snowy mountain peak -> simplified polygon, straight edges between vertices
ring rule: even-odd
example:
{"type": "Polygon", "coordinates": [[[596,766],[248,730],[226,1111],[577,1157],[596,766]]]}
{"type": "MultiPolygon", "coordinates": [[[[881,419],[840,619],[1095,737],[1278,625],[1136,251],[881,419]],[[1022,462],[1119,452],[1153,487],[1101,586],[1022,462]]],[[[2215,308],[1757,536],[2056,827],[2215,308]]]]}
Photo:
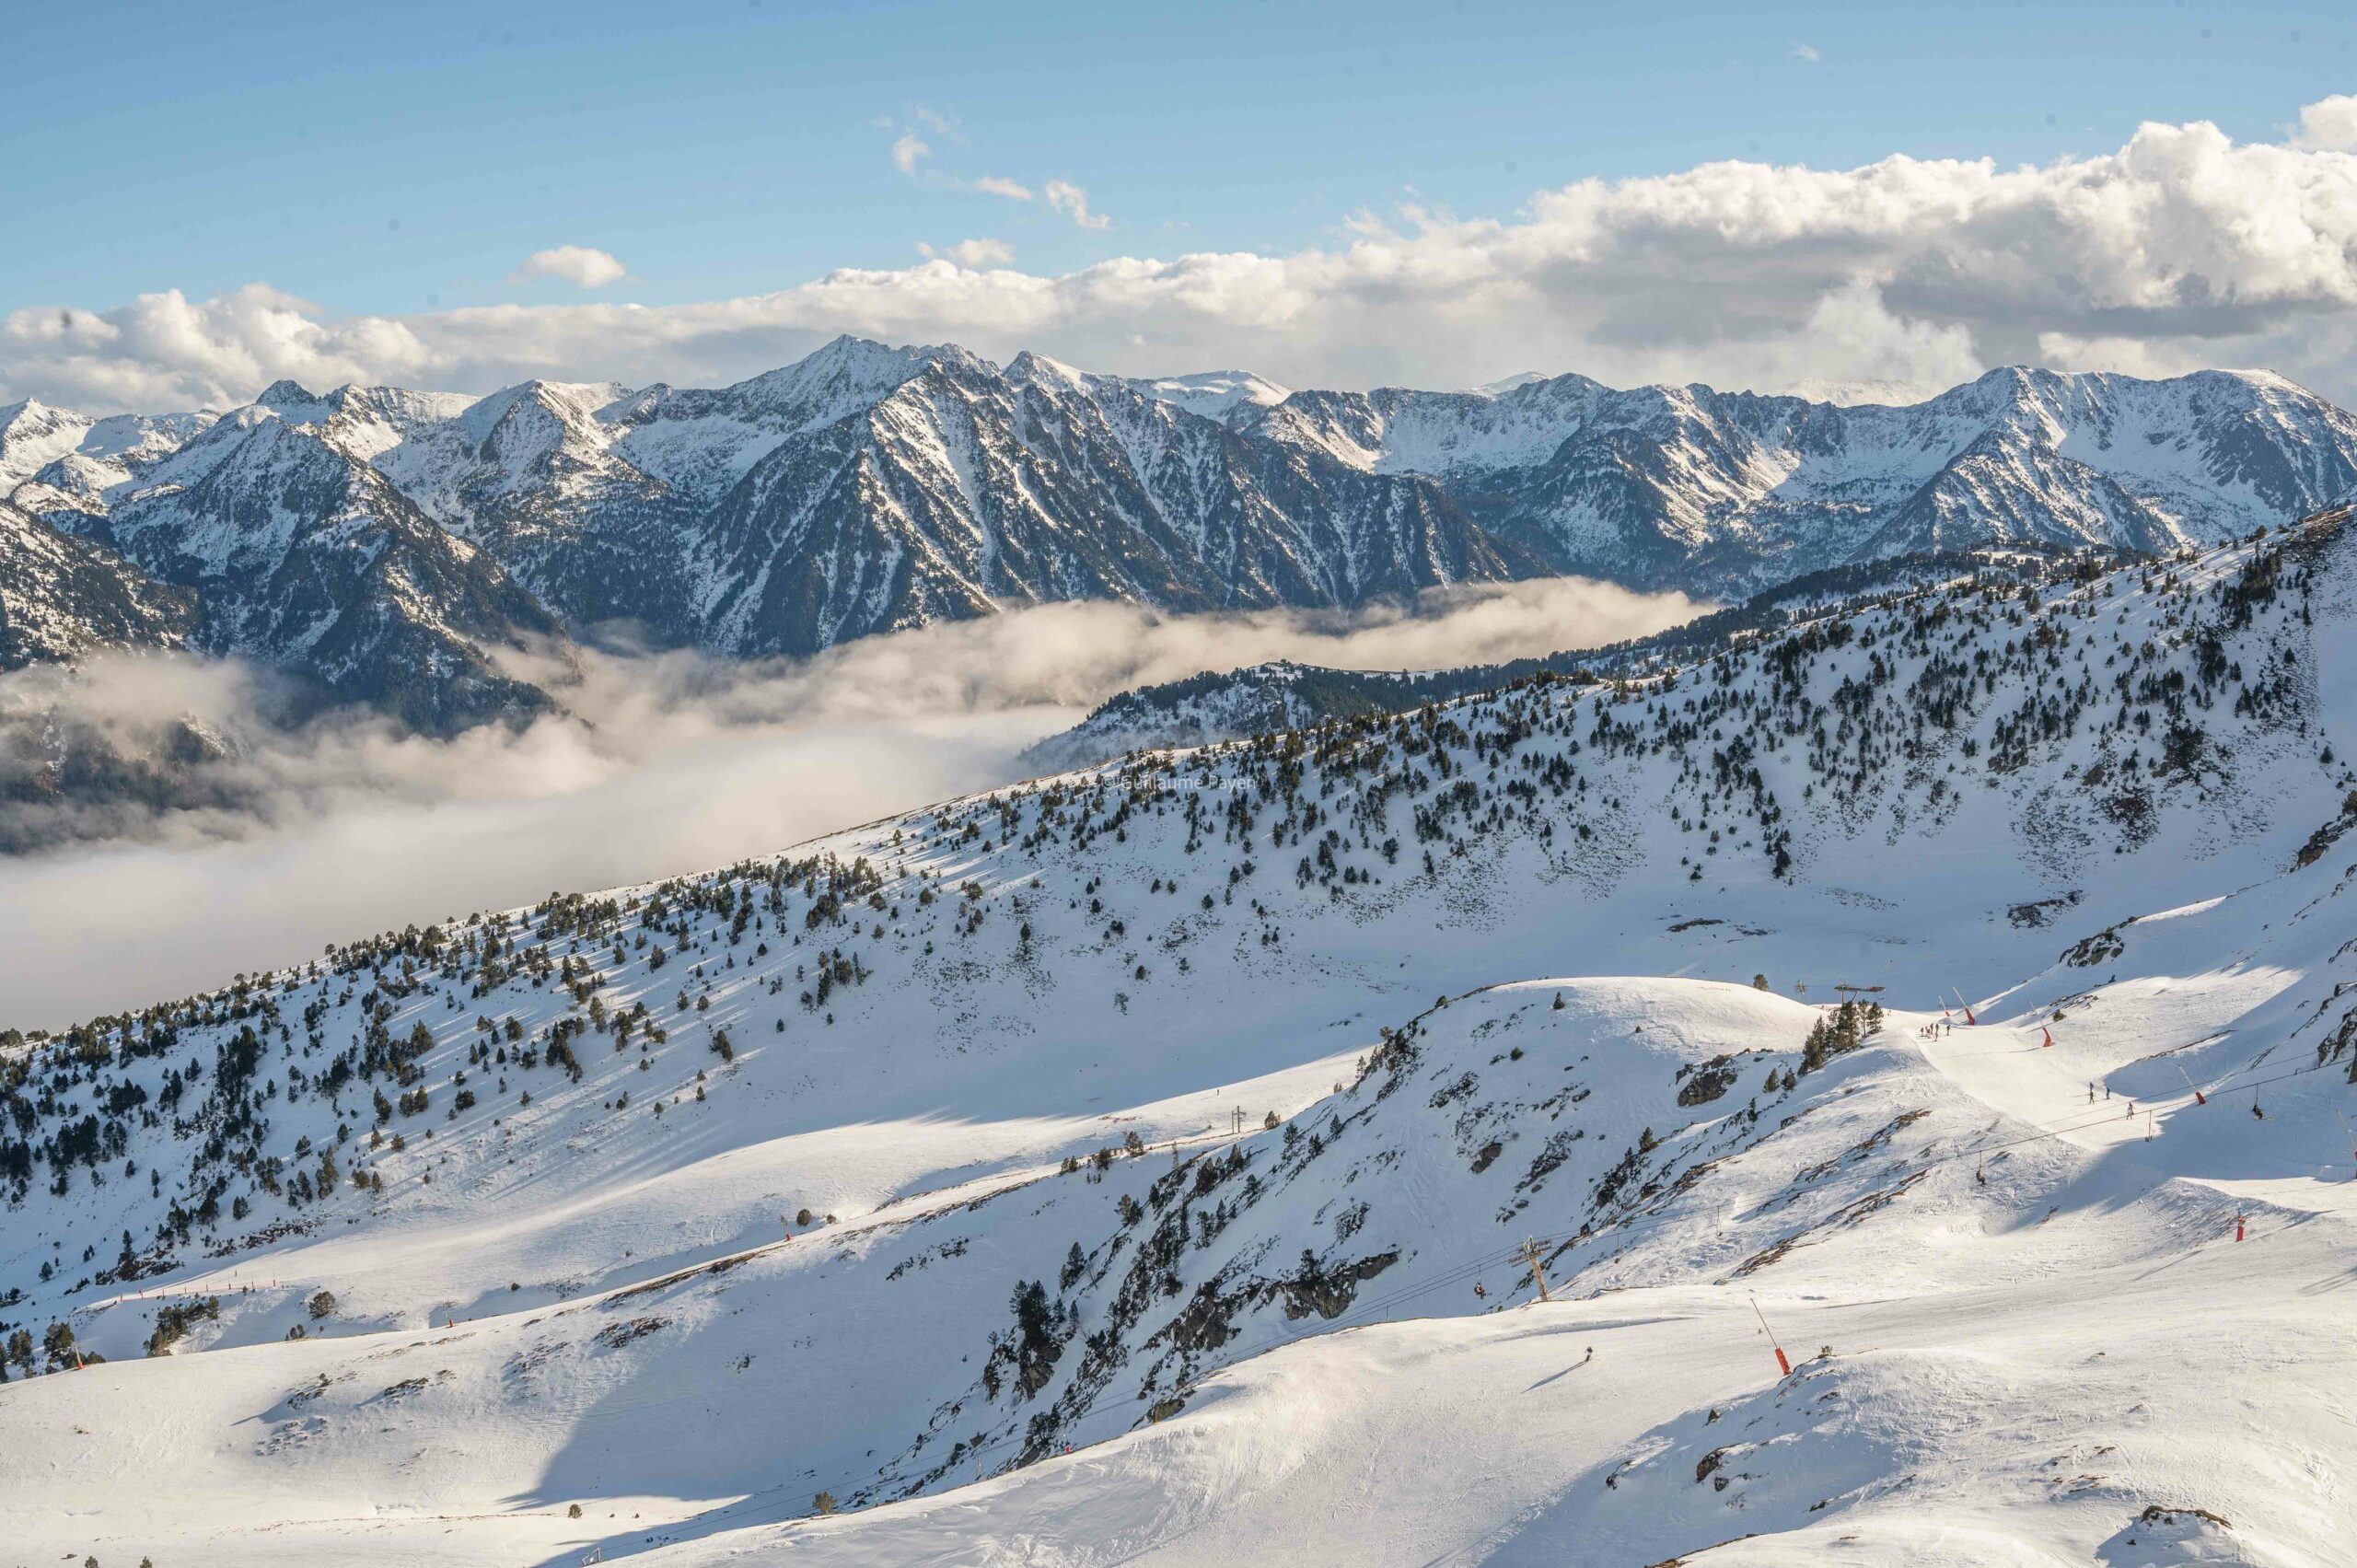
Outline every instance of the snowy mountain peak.
{"type": "Polygon", "coordinates": [[[814,380],[833,376],[868,380],[912,368],[932,356],[926,350],[906,345],[896,346],[848,334],[841,334],[796,362],[741,384],[748,386],[772,379],[814,380]]]}
{"type": "Polygon", "coordinates": [[[317,395],[292,379],[283,378],[273,382],[253,399],[255,405],[274,409],[306,407],[319,403],[322,400],[317,395]]]}
{"type": "Polygon", "coordinates": [[[52,407],[36,399],[25,399],[11,404],[0,405],[0,436],[55,429],[62,421],[75,420],[81,417],[52,407]]]}
{"type": "Polygon", "coordinates": [[[1274,407],[1292,395],[1290,390],[1247,370],[1225,370],[1148,378],[1127,378],[1126,385],[1144,395],[1170,403],[1204,417],[1225,422],[1241,411],[1274,407]]]}
{"type": "Polygon", "coordinates": [[[1076,389],[1086,386],[1086,378],[1082,371],[1050,357],[1026,349],[1018,353],[1004,368],[1008,380],[1019,382],[1045,382],[1076,389]]]}
{"type": "Polygon", "coordinates": [[[95,423],[86,416],[28,399],[0,409],[0,499],[5,499],[13,487],[34,475],[45,466],[76,448],[95,423]]]}
{"type": "Polygon", "coordinates": [[[1524,371],[1480,385],[1469,389],[1478,395],[1495,398],[1531,385],[1541,384],[1551,378],[1545,374],[1535,371],[1524,371]]]}
{"type": "Polygon", "coordinates": [[[892,346],[844,334],[795,363],[727,388],[727,395],[759,406],[797,405],[821,389],[842,396],[876,396],[920,371],[935,355],[931,350],[892,346]]]}
{"type": "Polygon", "coordinates": [[[1798,399],[1803,401],[1844,408],[1860,406],[1910,407],[1933,399],[1942,389],[1890,378],[1863,377],[1855,378],[1806,378],[1782,386],[1774,395],[1798,399]]]}

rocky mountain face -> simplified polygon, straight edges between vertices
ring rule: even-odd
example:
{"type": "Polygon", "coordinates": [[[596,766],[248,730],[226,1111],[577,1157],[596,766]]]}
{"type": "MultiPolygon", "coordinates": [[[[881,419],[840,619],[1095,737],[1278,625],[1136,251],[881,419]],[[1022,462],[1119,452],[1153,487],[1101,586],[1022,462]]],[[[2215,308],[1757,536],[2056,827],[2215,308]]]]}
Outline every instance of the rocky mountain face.
{"type": "Polygon", "coordinates": [[[500,673],[495,650],[523,651],[534,638],[562,644],[560,622],[486,554],[428,519],[384,473],[339,448],[317,424],[293,424],[265,404],[222,420],[150,472],[148,483],[84,527],[158,580],[195,588],[201,610],[190,643],[201,650],[300,668],[336,699],[369,703],[422,729],[439,732],[540,711],[549,701],[537,688],[500,673]]]}
{"type": "Polygon", "coordinates": [[[113,548],[147,576],[198,595],[192,646],[248,656],[441,728],[534,710],[552,699],[496,673],[495,649],[589,633],[732,656],[803,655],[858,636],[1041,601],[1110,598],[1178,610],[1357,606],[1439,586],[1569,573],[1719,596],[1746,594],[1830,566],[1996,545],[2159,550],[2234,536],[2310,511],[2357,486],[2357,419],[2274,376],[2212,371],[2167,381],[2003,369],[1914,407],[1847,406],[1684,386],[1616,390],[1582,377],[1518,377],[1473,393],[1289,391],[1241,370],[1151,380],[1087,374],[1028,353],[1001,366],[953,346],[896,348],[843,338],[796,364],[722,389],[531,382],[482,398],[349,386],[323,395],[283,382],[235,412],[91,419],[29,402],[0,412],[0,494],[56,532],[113,548]]]}
{"type": "Polygon", "coordinates": [[[1029,354],[999,369],[956,350],[935,354],[888,395],[849,417],[782,441],[721,502],[707,531],[700,641],[734,653],[806,652],[867,633],[989,612],[996,604],[1111,598],[1183,610],[1293,605],[1349,605],[1445,584],[1527,575],[1543,564],[1489,539],[1428,478],[1361,472],[1320,451],[1255,440],[1117,378],[1085,376],[1029,354]]]}
{"type": "Polygon", "coordinates": [[[0,669],[14,669],[34,662],[64,662],[99,649],[182,645],[195,617],[193,594],[155,580],[100,545],[70,536],[6,503],[0,503],[0,669]]]}

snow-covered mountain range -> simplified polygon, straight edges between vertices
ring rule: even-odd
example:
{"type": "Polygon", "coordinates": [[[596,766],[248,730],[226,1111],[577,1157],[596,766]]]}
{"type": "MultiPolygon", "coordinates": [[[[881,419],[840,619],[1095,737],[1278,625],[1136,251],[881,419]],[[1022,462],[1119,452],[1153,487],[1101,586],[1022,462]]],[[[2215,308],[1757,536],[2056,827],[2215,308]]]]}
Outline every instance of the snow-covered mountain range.
{"type": "Polygon", "coordinates": [[[1688,386],[1617,390],[1575,375],[1524,384],[1500,395],[1380,390],[1368,394],[1305,393],[1241,414],[1240,423],[1283,442],[1317,448],[1364,472],[1434,475],[1494,538],[1540,554],[1555,567],[1640,586],[1758,586],[1844,561],[2013,542],[2099,544],[2142,552],[2232,535],[2269,517],[2305,514],[2347,490],[2357,420],[2276,376],[2210,371],[2165,381],[2006,368],[1910,407],[1844,406],[1688,386]]]}
{"type": "Polygon", "coordinates": [[[0,1532],[33,1558],[235,1563],[1148,1562],[2307,1564],[2335,1562],[2351,1533],[2348,1331],[2357,875],[2357,538],[2345,509],[2225,545],[2115,566],[2089,554],[1968,569],[1718,639],[1676,667],[1596,683],[1552,678],[1034,781],[714,871],[331,945],[319,960],[0,1047],[0,1532]]]}
{"type": "Polygon", "coordinates": [[[1154,379],[1087,374],[1028,353],[1001,366],[956,347],[900,348],[842,338],[797,364],[719,390],[533,382],[481,398],[350,386],[321,395],[284,381],[234,412],[91,419],[29,402],[0,412],[0,497],[14,508],[8,559],[61,553],[46,528],[90,546],[76,570],[9,568],[0,615],[49,631],[9,640],[11,652],[172,641],[296,670],[340,699],[389,702],[412,721],[447,727],[529,711],[552,699],[517,681],[509,649],[565,656],[565,640],[626,629],[633,641],[737,656],[808,653],[856,636],[1044,600],[1107,598],[1177,610],[1356,606],[1441,586],[1570,573],[1714,596],[1744,593],[1840,563],[2008,543],[2157,550],[2222,540],[2326,504],[2357,485],[2357,419],[2275,376],[2210,371],[2168,381],[2004,369],[1913,407],[1846,406],[1690,387],[1614,390],[1582,377],[1517,377],[1475,393],[1289,391],[1242,370],[1154,379]],[[192,625],[78,610],[95,573],[183,587],[197,596],[192,625]]]}

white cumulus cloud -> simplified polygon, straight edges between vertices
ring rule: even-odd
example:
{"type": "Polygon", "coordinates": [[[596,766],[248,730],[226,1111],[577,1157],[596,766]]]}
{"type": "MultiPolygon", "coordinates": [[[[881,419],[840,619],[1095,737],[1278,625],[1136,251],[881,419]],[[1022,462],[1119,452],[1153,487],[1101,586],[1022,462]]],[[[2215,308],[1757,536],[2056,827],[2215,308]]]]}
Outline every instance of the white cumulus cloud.
{"type": "MultiPolygon", "coordinates": [[[[2340,135],[2347,107],[2328,99],[2283,142],[2237,143],[2212,123],[2143,124],[2114,152],[2030,166],[1896,156],[1845,170],[1725,160],[1661,176],[1579,181],[1537,193],[1511,215],[1465,218],[1414,208],[1354,225],[1335,242],[1276,255],[1240,250],[1120,256],[1061,274],[959,265],[947,251],[900,269],[839,269],[764,295],[646,308],[596,301],[339,319],[261,284],[203,300],[168,290],[103,308],[27,308],[0,319],[0,401],[31,395],[96,412],[240,401],[279,375],[328,386],[348,378],[483,391],[529,377],[714,385],[788,362],[842,331],[900,343],[953,341],[1001,359],[1026,346],[1089,368],[1144,375],[1195,364],[1238,365],[1292,387],[1477,386],[1509,371],[1577,369],[1614,384],[1693,380],[1767,390],[1814,382],[1944,386],[2001,363],[2159,372],[2208,365],[2271,368],[2342,401],[2357,401],[2357,157],[2321,144],[2340,135]]],[[[1059,181],[1046,195],[1095,222],[1084,193],[1059,181]]]]}
{"type": "Polygon", "coordinates": [[[915,174],[919,159],[928,155],[932,150],[929,145],[913,133],[905,133],[893,142],[890,148],[891,161],[901,174],[911,176],[915,174]]]}
{"type": "Polygon", "coordinates": [[[2357,95],[2335,95],[2303,107],[2293,143],[2308,149],[2357,153],[2357,95]]]}
{"type": "Polygon", "coordinates": [[[1080,186],[1062,180],[1051,180],[1046,183],[1042,193],[1049,206],[1072,219],[1081,228],[1102,229],[1110,226],[1108,216],[1091,212],[1086,192],[1080,186]]]}
{"type": "Polygon", "coordinates": [[[1013,247],[1001,239],[987,238],[973,238],[940,249],[921,241],[917,248],[922,255],[944,259],[968,268],[1007,265],[1013,261],[1015,254],[1013,247]]]}
{"type": "Polygon", "coordinates": [[[603,250],[574,245],[565,245],[535,251],[512,273],[510,282],[552,279],[568,282],[586,291],[602,287],[627,277],[627,270],[618,259],[603,250]]]}
{"type": "Polygon", "coordinates": [[[1027,202],[1035,200],[1035,192],[1017,181],[1001,177],[985,175],[970,181],[970,189],[978,192],[996,195],[1014,200],[1027,202]]]}

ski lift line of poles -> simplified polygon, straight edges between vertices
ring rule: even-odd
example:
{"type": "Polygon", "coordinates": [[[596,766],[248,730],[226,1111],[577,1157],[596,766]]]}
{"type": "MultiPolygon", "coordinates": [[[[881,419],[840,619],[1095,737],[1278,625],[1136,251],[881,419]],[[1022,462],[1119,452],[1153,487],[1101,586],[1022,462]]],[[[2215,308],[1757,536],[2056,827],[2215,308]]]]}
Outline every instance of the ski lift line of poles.
{"type": "Polygon", "coordinates": [[[64,1311],[69,1319],[77,1314],[90,1319],[112,1308],[145,1301],[184,1297],[226,1296],[284,1288],[279,1279],[238,1281],[234,1279],[216,1285],[195,1283],[161,1285],[70,1306],[64,1311]]]}
{"type": "MultiPolygon", "coordinates": [[[[2006,1149],[2070,1132],[2116,1124],[2127,1118],[2107,1114],[2085,1118],[1996,1143],[1973,1145],[1948,1155],[1924,1156],[1923,1163],[1927,1165],[2006,1149]]],[[[2325,1063],[2296,1068],[2235,1086],[2252,1089],[2318,1071],[2332,1063],[2325,1063]]],[[[2169,1102],[2143,1102],[2148,1112],[2184,1110],[2191,1102],[2181,1098],[2169,1102]]],[[[2223,1079],[2210,1087],[2214,1094],[2226,1080],[2223,1079]]]]}
{"type": "MultiPolygon", "coordinates": [[[[1987,1144],[1977,1144],[1945,1153],[1922,1155],[1910,1163],[1922,1170],[1967,1159],[1980,1159],[1987,1155],[2049,1139],[2058,1139],[2072,1132],[2117,1125],[2123,1118],[2106,1115],[1987,1144]]],[[[1592,1240],[1609,1236],[1643,1235],[1678,1222],[1682,1216],[1663,1214],[1650,1217],[1608,1220],[1595,1228],[1585,1239],[1592,1240]]],[[[2301,1067],[2245,1086],[2254,1087],[2317,1071],[2326,1063],[2301,1067]]],[[[2357,1161],[2357,1131],[2336,1109],[2336,1115],[2350,1135],[2352,1161],[2357,1161]]],[[[2187,1102],[2180,1100],[2166,1109],[2183,1109],[2187,1102]]],[[[1573,1246],[1582,1238],[1573,1237],[1573,1246]]]]}
{"type": "MultiPolygon", "coordinates": [[[[2234,1080],[2255,1068],[2256,1063],[2238,1068],[2209,1083],[2206,1092],[2192,1086],[2195,1102],[2207,1104],[2207,1094],[2222,1093],[2228,1085],[2239,1089],[2253,1089],[2319,1071],[2334,1063],[2327,1062],[2305,1065],[2235,1086],[2234,1080]]],[[[2082,1131],[2116,1122],[2124,1119],[2107,1114],[2078,1120],[1999,1143],[1972,1145],[1966,1153],[1985,1153],[2008,1148],[2075,1131],[2082,1131]]],[[[2186,1109],[2189,1102],[2181,1098],[2170,1102],[2142,1101],[2152,1111],[2186,1109]]],[[[2214,1035],[2171,1050],[2186,1049],[2222,1037],[2214,1035]]],[[[1959,1155],[1926,1157],[1927,1164],[1938,1159],[1963,1157],[1959,1155]]],[[[2357,1158],[2357,1132],[2352,1132],[2352,1156],[2357,1158]]],[[[2344,1129],[2349,1125],[2343,1116],[2344,1129]]]]}
{"type": "Polygon", "coordinates": [[[2213,1094],[2223,1092],[2230,1084],[2237,1089],[2257,1087],[2321,1070],[2336,1063],[2328,1060],[2308,1064],[2242,1085],[2233,1085],[2233,1081],[2244,1074],[2254,1070],[2259,1063],[2255,1061],[2210,1082],[2207,1092],[2213,1094]]]}

